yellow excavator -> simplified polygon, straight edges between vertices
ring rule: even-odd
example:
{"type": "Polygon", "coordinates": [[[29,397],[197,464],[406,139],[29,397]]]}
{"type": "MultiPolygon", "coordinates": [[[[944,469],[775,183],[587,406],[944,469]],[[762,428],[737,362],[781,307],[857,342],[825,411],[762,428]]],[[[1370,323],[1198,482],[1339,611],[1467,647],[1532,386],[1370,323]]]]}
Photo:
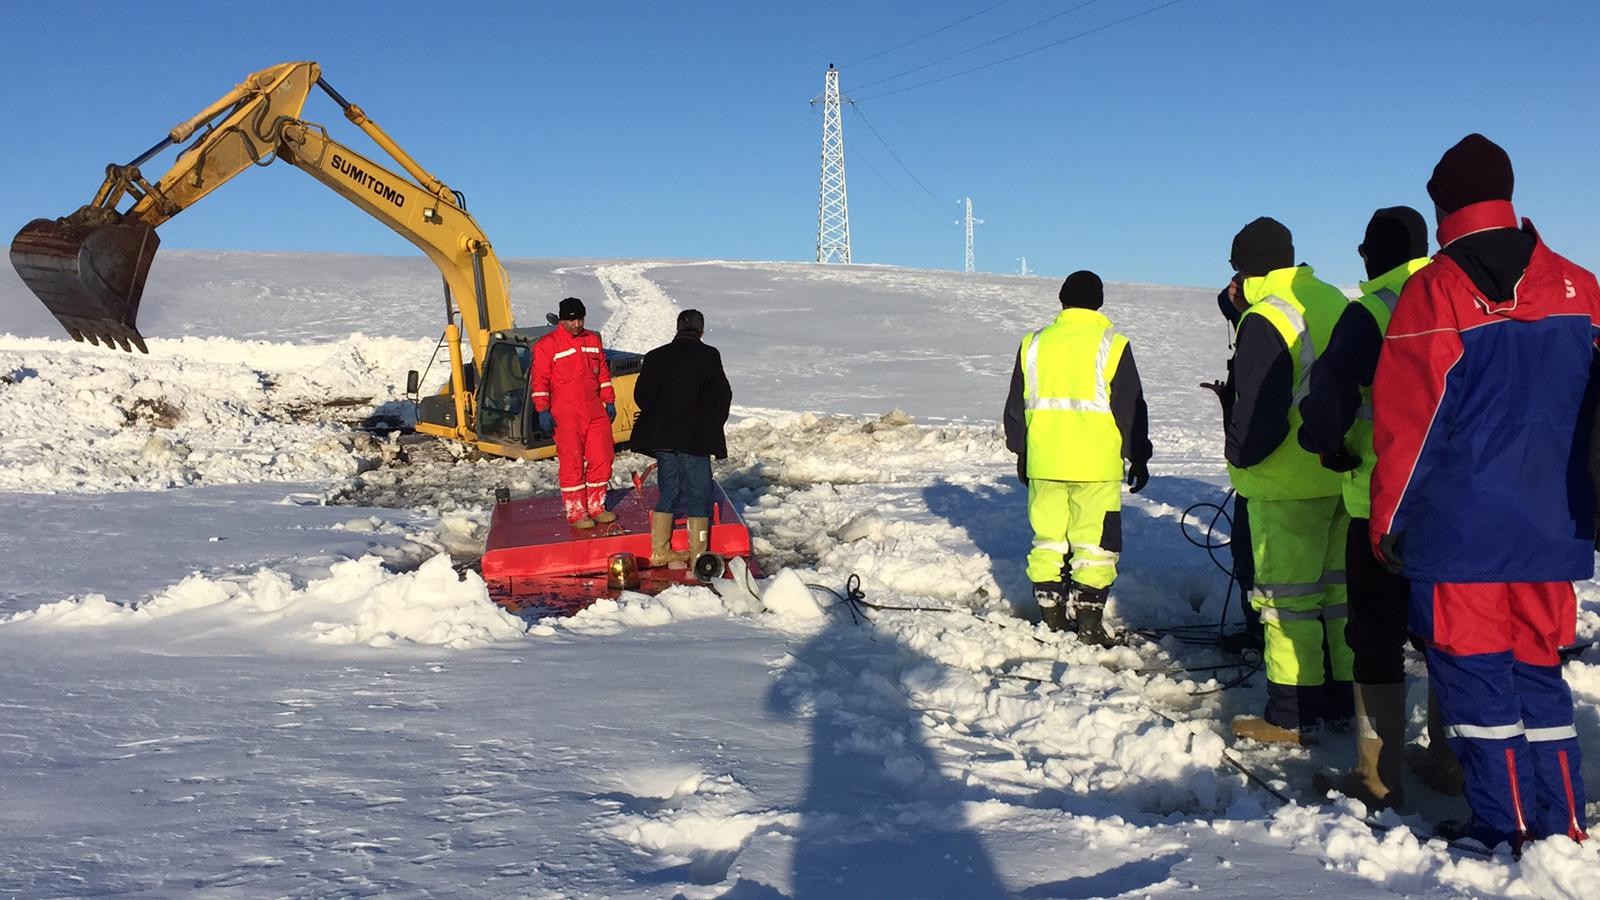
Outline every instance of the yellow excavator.
{"type": "MultiPolygon", "coordinates": [[[[255,73],[126,165],[111,164],[92,202],[62,219],[36,219],[22,228],[10,246],[11,261],[22,279],[75,340],[149,352],[135,322],[151,262],[159,244],[158,227],[246,169],[281,160],[301,169],[420,248],[443,274],[445,323],[442,342],[449,350],[449,380],[438,393],[420,397],[418,372],[408,372],[407,394],[417,405],[416,431],[473,445],[486,454],[519,458],[546,458],[555,454],[551,436],[540,432],[528,394],[532,344],[551,327],[516,328],[511,312],[508,279],[485,235],[466,210],[465,197],[426,172],[357,106],[348,102],[323,79],[317,62],[284,63],[255,73]],[[299,118],[312,87],[319,88],[411,177],[401,176],[327,136],[325,127],[299,118]],[[191,140],[168,171],[153,183],[138,168],[168,148],[191,140]],[[463,361],[462,335],[470,347],[471,362],[463,361]]],[[[615,441],[626,442],[637,414],[632,392],[643,357],[607,349],[616,397],[615,441]]]]}

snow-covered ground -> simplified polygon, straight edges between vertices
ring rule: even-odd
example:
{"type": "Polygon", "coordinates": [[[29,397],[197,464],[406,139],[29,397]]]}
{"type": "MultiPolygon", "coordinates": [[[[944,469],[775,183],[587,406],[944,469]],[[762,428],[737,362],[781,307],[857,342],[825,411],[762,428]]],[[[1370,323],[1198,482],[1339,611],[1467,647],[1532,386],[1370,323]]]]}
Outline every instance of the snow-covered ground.
{"type": "MultiPolygon", "coordinates": [[[[1352,803],[1321,806],[1308,788],[1315,767],[1346,764],[1351,749],[1333,742],[1313,752],[1229,746],[1226,720],[1263,702],[1259,675],[1239,687],[1227,656],[1173,639],[1093,652],[1028,625],[1024,499],[996,426],[1018,336],[1058,310],[1053,280],[878,268],[707,261],[513,261],[509,266],[518,320],[535,323],[564,295],[582,296],[610,345],[641,351],[669,338],[677,309],[701,308],[734,384],[736,412],[720,477],[755,532],[766,612],[738,612],[704,588],[603,601],[572,619],[527,623],[498,611],[466,564],[480,547],[495,486],[526,494],[554,486],[554,464],[469,459],[373,439],[357,425],[405,416],[404,371],[426,366],[441,330],[437,275],[420,259],[164,252],[156,261],[141,320],[152,354],[139,358],[55,339],[56,326],[7,269],[0,279],[0,554],[0,654],[7,662],[0,723],[0,892],[31,896],[205,891],[242,896],[392,893],[556,897],[1088,897],[1202,891],[1207,896],[1595,896],[1600,850],[1548,841],[1515,862],[1458,857],[1399,828],[1375,836],[1352,803]],[[814,584],[840,590],[853,572],[873,604],[925,608],[852,613],[814,584]],[[1258,769],[1293,805],[1249,785],[1228,760],[1258,769]]],[[[1227,339],[1209,290],[1111,284],[1106,311],[1133,340],[1151,404],[1156,474],[1144,495],[1130,498],[1114,618],[1140,629],[1216,623],[1225,581],[1178,530],[1186,506],[1223,496],[1214,400],[1194,385],[1220,374],[1227,339]]],[[[1590,785],[1600,785],[1600,652],[1570,664],[1590,785]]],[[[1389,821],[1415,825],[1461,809],[1413,784],[1417,807],[1389,821]]],[[[1600,586],[1583,584],[1580,637],[1600,633],[1600,586]]],[[[645,461],[621,456],[615,485],[645,461]]]]}

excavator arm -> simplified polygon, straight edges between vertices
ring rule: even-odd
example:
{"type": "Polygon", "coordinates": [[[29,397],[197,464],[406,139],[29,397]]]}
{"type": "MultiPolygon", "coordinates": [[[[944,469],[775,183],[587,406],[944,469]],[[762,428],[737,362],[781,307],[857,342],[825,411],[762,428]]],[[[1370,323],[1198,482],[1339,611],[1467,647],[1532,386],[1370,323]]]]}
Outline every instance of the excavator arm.
{"type": "Polygon", "coordinates": [[[453,356],[451,392],[463,403],[453,297],[476,363],[482,366],[491,332],[513,327],[507,279],[487,238],[466,211],[464,199],[418,165],[355,105],[349,103],[322,79],[316,62],[293,62],[258,71],[196,115],[172,129],[164,139],[127,165],[111,165],[93,201],[63,219],[34,219],[16,235],[10,256],[21,278],[76,340],[147,349],[135,322],[149,265],[159,244],[155,229],[246,169],[280,159],[303,170],[419,247],[440,269],[447,287],[446,334],[453,356]],[[402,176],[328,137],[322,127],[299,118],[312,87],[320,88],[411,177],[402,176]],[[191,139],[168,171],[151,183],[138,168],[168,147],[191,139]]]}

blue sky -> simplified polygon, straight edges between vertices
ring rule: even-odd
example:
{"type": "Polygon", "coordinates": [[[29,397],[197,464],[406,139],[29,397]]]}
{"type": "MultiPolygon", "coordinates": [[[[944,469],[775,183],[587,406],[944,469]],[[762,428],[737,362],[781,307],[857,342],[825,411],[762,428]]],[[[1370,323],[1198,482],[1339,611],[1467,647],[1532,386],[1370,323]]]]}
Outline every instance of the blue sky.
{"type": "MultiPolygon", "coordinates": [[[[1557,250],[1590,267],[1600,263],[1600,52],[1600,5],[1583,2],[1191,0],[1006,64],[887,96],[879,94],[1022,52],[1160,5],[1165,0],[1102,0],[996,44],[877,86],[871,84],[1082,3],[1014,0],[892,54],[850,64],[994,4],[995,0],[816,4],[793,2],[344,2],[249,4],[150,0],[136,4],[7,2],[0,115],[12,126],[0,158],[9,179],[3,227],[69,212],[91,197],[107,162],[126,162],[250,72],[287,59],[318,59],[326,78],[444,181],[467,194],[473,212],[504,257],[668,257],[805,260],[814,256],[820,115],[810,107],[829,61],[841,65],[843,88],[918,180],[913,180],[850,109],[844,118],[855,261],[959,269],[958,199],[974,198],[979,269],[1015,272],[1019,255],[1044,275],[1091,267],[1108,279],[1203,285],[1224,282],[1231,235],[1255,215],[1275,215],[1294,231],[1299,255],[1340,284],[1363,277],[1353,248],[1372,209],[1406,202],[1432,214],[1423,186],[1440,152],[1469,131],[1482,131],[1508,148],[1517,170],[1517,203],[1557,250]]],[[[163,228],[164,247],[410,254],[409,245],[288,165],[247,172],[163,228]]],[[[304,113],[359,149],[370,145],[317,93],[304,113]]],[[[171,154],[144,167],[152,177],[171,162],[171,154]]]]}

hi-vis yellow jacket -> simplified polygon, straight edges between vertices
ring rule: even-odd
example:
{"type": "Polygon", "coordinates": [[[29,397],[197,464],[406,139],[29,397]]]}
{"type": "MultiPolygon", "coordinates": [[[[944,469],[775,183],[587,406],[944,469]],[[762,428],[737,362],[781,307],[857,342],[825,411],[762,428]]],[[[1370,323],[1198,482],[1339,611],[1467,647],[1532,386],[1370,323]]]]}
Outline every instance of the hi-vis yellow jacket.
{"type": "Polygon", "coordinates": [[[1242,288],[1250,304],[1239,320],[1234,369],[1236,395],[1227,428],[1227,455],[1230,478],[1238,493],[1248,499],[1288,500],[1340,496],[1342,476],[1323,467],[1317,456],[1303,449],[1295,438],[1302,420],[1297,404],[1307,395],[1312,368],[1328,341],[1336,321],[1349,301],[1339,289],[1316,278],[1311,266],[1277,269],[1265,275],[1245,279],[1242,288]]]}
{"type": "Polygon", "coordinates": [[[1008,448],[1025,456],[1027,477],[1055,481],[1121,481],[1124,458],[1145,463],[1151,454],[1142,392],[1128,339],[1116,332],[1108,318],[1096,310],[1066,308],[1049,325],[1022,338],[1005,415],[1008,448]]]}

